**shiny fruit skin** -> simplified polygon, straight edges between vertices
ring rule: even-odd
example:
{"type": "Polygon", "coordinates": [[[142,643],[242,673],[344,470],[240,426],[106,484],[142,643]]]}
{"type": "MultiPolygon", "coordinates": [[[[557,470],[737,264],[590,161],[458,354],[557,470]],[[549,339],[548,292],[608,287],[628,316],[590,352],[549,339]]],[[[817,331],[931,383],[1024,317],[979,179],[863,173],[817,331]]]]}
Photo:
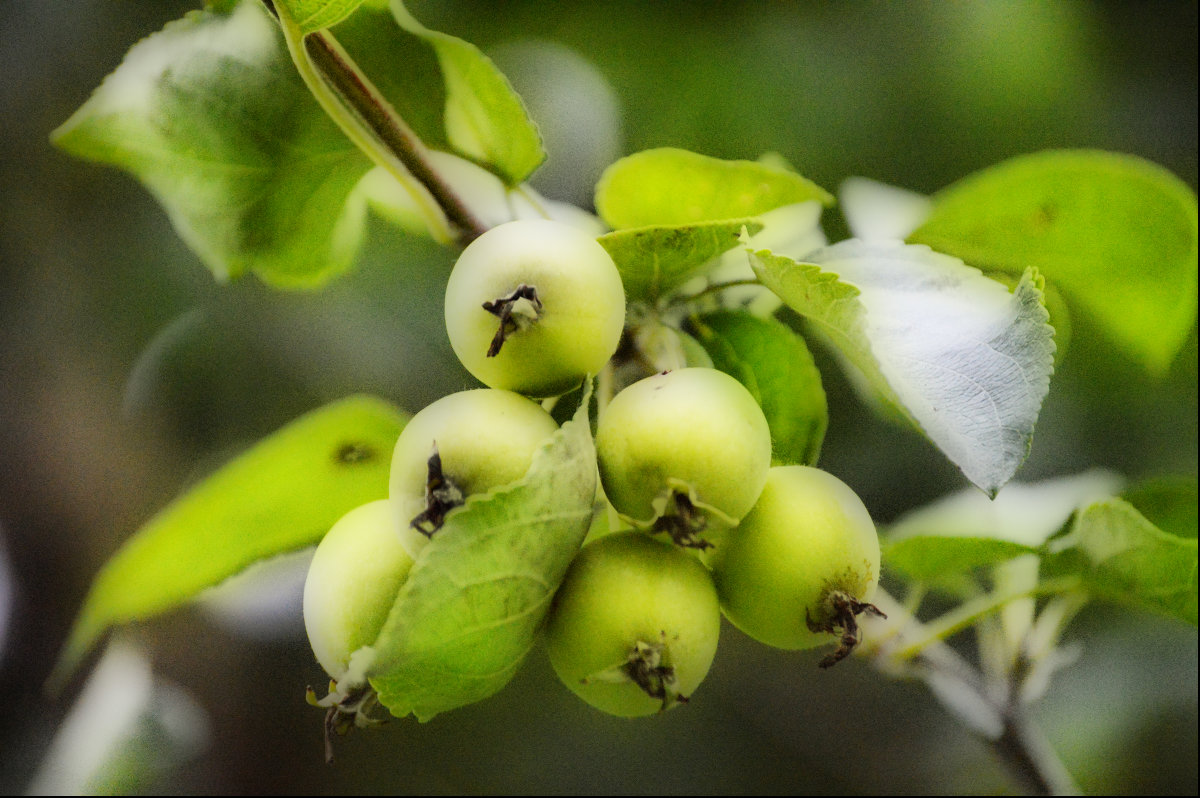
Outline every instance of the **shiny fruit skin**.
{"type": "Polygon", "coordinates": [[[536,397],[554,396],[575,388],[587,375],[599,372],[615,352],[624,326],[625,302],[621,278],[608,252],[587,233],[563,223],[541,219],[515,221],[500,225],[481,235],[462,252],[451,273],[445,295],[445,320],[451,344],[461,363],[483,384],[536,397]],[[501,321],[482,305],[512,295],[521,285],[534,287],[542,309],[533,320],[528,301],[515,313],[522,325],[509,333],[494,356],[487,355],[501,321]]]}
{"type": "Polygon", "coordinates": [[[637,521],[650,521],[656,516],[654,501],[670,491],[669,479],[689,485],[698,501],[737,521],[755,504],[770,468],[771,442],[767,422],[755,399],[736,379],[712,368],[693,367],[653,375],[625,388],[611,401],[599,420],[596,441],[601,477],[608,499],[621,514],[637,521]]]}
{"type": "Polygon", "coordinates": [[[401,545],[389,501],[378,500],[353,509],[335,523],[319,544],[310,565],[303,594],[303,612],[306,629],[315,657],[331,678],[338,680],[346,672],[351,654],[360,648],[374,643],[413,564],[412,559],[401,545]]]}
{"type": "Polygon", "coordinates": [[[546,628],[547,651],[554,669],[565,685],[590,705],[615,716],[632,717],[659,713],[665,702],[649,695],[635,683],[596,677],[622,665],[638,643],[664,646],[664,662],[673,666],[678,694],[689,697],[705,677],[715,655],[720,627],[719,602],[708,571],[694,558],[673,545],[656,541],[638,531],[610,534],[584,547],[576,558],[555,597],[546,628]]]}
{"type": "Polygon", "coordinates": [[[513,392],[493,389],[477,389],[451,394],[433,402],[414,416],[401,432],[394,449],[389,482],[389,496],[393,504],[396,525],[404,544],[415,558],[430,538],[411,528],[412,521],[425,507],[425,492],[429,474],[429,459],[436,445],[443,475],[454,483],[464,499],[519,480],[527,473],[535,454],[557,429],[554,419],[536,402],[513,392]]]}
{"type": "Polygon", "coordinates": [[[781,649],[805,649],[835,641],[828,632],[812,632],[808,622],[828,623],[832,618],[828,602],[831,591],[840,591],[860,602],[869,603],[877,588],[880,569],[880,548],[875,527],[861,499],[841,479],[819,469],[796,465],[771,468],[761,496],[753,509],[714,551],[709,560],[725,614],[734,625],[754,639],[781,649]]]}

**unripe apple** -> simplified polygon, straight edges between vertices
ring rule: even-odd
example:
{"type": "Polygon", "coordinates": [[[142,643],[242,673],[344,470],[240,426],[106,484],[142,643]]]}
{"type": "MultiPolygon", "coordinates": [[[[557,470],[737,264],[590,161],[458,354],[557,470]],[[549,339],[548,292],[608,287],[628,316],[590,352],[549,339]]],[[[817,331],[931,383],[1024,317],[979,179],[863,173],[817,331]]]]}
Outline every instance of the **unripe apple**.
{"type": "Polygon", "coordinates": [[[821,664],[827,667],[846,655],[857,641],[855,616],[863,611],[878,612],[870,603],[877,587],[880,570],[880,549],[876,530],[868,511],[853,490],[832,474],[811,467],[795,465],[771,468],[758,502],[713,552],[709,560],[724,612],[733,624],[756,640],[782,649],[805,649],[831,642],[830,633],[842,635],[842,647],[821,664]]]}
{"type": "Polygon", "coordinates": [[[535,453],[558,428],[554,420],[539,404],[509,390],[479,389],[450,394],[421,409],[407,424],[395,444],[389,481],[389,495],[401,541],[414,559],[443,521],[446,513],[465,502],[468,497],[520,480],[529,469],[535,453]]]}
{"type": "Polygon", "coordinates": [[[547,649],[552,666],[563,683],[587,703],[610,714],[627,717],[655,714],[687,700],[708,672],[716,651],[720,625],[720,606],[708,571],[693,557],[673,545],[656,541],[638,531],[611,534],[585,546],[577,555],[554,599],[546,627],[547,649]]]}
{"type": "Polygon", "coordinates": [[[388,500],[377,500],[352,510],[335,523],[319,544],[310,565],[303,593],[303,613],[307,634],[316,659],[333,680],[340,680],[347,669],[351,654],[360,648],[374,643],[413,564],[413,560],[400,542],[388,500]]]}
{"type": "Polygon", "coordinates": [[[615,352],[624,326],[625,304],[621,278],[610,256],[593,237],[573,227],[550,220],[520,220],[496,226],[476,239],[461,254],[450,275],[445,296],[445,320],[451,344],[462,364],[485,385],[537,397],[556,396],[578,386],[586,375],[597,373],[615,352]]]}
{"type": "Polygon", "coordinates": [[[618,512],[640,524],[652,523],[661,513],[675,513],[679,501],[693,501],[701,508],[712,508],[722,522],[736,522],[754,506],[770,468],[771,442],[767,421],[753,396],[733,377],[711,368],[694,367],[663,373],[638,381],[616,395],[600,417],[596,438],[600,474],[607,497],[618,512]]]}

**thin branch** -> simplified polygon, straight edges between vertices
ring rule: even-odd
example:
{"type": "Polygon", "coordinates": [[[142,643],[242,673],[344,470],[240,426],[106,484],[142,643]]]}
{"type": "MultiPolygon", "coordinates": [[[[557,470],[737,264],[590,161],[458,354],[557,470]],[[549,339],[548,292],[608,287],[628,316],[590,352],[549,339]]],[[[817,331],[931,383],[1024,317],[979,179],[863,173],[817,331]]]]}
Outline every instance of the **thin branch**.
{"type": "Polygon", "coordinates": [[[990,690],[982,674],[946,644],[940,636],[908,612],[905,606],[880,590],[872,601],[889,616],[886,620],[873,618],[864,621],[867,643],[861,647],[878,669],[895,676],[908,676],[923,679],[944,708],[989,745],[1017,783],[1029,793],[1040,795],[1079,795],[1079,788],[1038,727],[1025,715],[1014,690],[1005,690],[1001,696],[990,690]]]}
{"type": "Polygon", "coordinates": [[[329,31],[319,31],[305,38],[305,48],[318,70],[343,100],[346,105],[375,136],[430,193],[450,220],[461,232],[460,238],[464,244],[482,234],[489,228],[472,213],[463,200],[442,178],[428,159],[428,151],[420,139],[376,88],[367,79],[329,31]]]}

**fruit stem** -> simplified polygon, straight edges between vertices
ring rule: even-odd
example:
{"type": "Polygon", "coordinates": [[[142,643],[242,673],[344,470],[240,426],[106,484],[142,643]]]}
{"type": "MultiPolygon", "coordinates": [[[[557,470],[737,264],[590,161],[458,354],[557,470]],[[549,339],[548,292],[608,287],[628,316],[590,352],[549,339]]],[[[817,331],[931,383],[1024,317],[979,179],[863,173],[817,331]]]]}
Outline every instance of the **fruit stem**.
{"type": "Polygon", "coordinates": [[[906,660],[918,656],[924,648],[935,642],[941,641],[973,625],[981,618],[997,611],[1013,600],[1047,594],[1071,592],[1080,586],[1080,580],[1073,575],[1044,581],[1031,588],[1011,592],[1003,591],[990,593],[965,603],[930,622],[922,625],[925,635],[899,650],[892,652],[891,656],[899,660],[906,660]]]}
{"type": "Polygon", "coordinates": [[[748,286],[755,286],[762,285],[761,281],[756,278],[743,278],[738,279],[709,284],[704,288],[689,296],[681,298],[678,302],[684,305],[690,305],[700,298],[732,288],[748,286]]]}

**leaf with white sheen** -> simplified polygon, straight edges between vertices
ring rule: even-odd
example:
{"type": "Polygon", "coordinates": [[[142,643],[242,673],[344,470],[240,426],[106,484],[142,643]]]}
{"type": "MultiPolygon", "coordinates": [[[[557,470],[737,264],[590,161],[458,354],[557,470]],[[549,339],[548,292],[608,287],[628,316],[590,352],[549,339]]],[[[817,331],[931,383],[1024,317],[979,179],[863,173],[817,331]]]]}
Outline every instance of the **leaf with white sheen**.
{"type": "Polygon", "coordinates": [[[1195,192],[1183,181],[1158,165],[1133,156],[1100,151],[1064,150],[1022,155],[970,175],[934,195],[931,214],[909,239],[964,259],[973,266],[1019,274],[1032,265],[1064,293],[1073,310],[1083,308],[1088,319],[1102,325],[1111,342],[1161,375],[1168,368],[1197,321],[1197,202],[1195,192]]]}
{"type": "Polygon", "coordinates": [[[138,178],[162,204],[178,233],[221,281],[252,272],[271,284],[292,287],[317,285],[350,267],[361,241],[366,204],[354,189],[371,164],[318,107],[293,69],[276,24],[257,2],[244,2],[228,16],[196,11],[139,42],[85,104],[53,134],[53,142],[71,154],[122,168],[138,178]]]}
{"type": "Polygon", "coordinates": [[[957,259],[898,241],[866,242],[852,239],[815,252],[803,263],[763,250],[749,252],[752,265],[760,280],[797,311],[819,325],[880,394],[897,407],[978,487],[993,496],[1013,475],[1028,454],[1040,406],[1048,390],[1054,350],[1053,335],[1042,300],[1041,279],[1030,269],[1012,292],[957,259]]]}

